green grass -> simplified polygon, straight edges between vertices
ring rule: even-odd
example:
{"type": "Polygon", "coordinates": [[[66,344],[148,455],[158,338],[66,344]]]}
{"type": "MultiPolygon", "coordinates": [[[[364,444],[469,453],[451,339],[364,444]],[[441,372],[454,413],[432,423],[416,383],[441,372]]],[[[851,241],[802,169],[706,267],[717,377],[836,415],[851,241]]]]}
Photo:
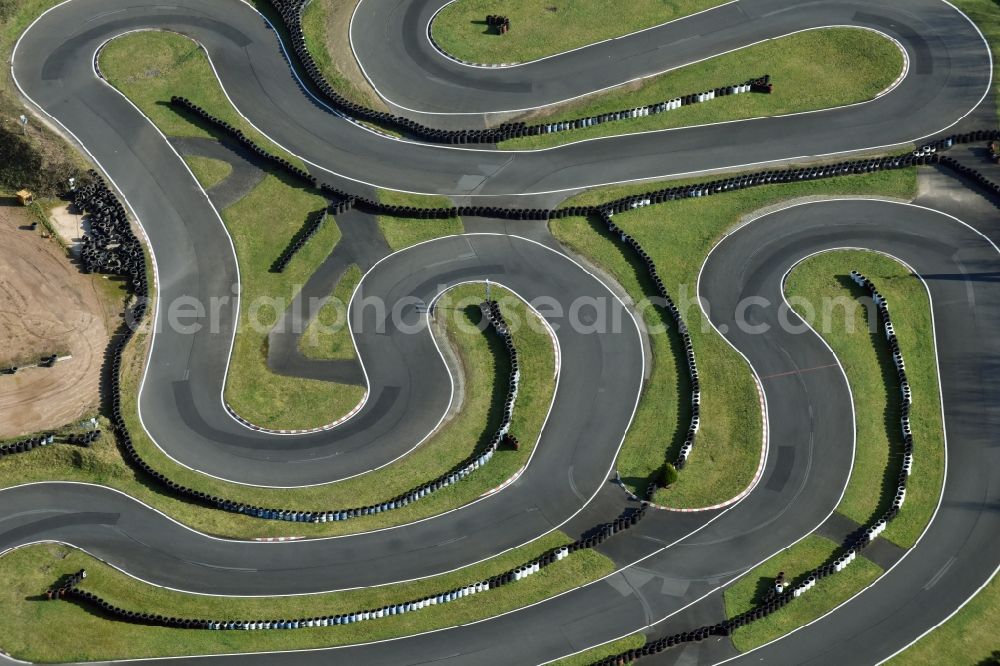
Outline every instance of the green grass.
{"type": "Polygon", "coordinates": [[[464,227],[460,218],[452,218],[440,220],[428,219],[415,219],[399,218],[388,216],[378,216],[378,223],[384,237],[391,249],[398,250],[429,240],[445,236],[464,233],[464,227]]]}
{"type": "Polygon", "coordinates": [[[458,0],[442,9],[432,24],[432,37],[443,50],[454,57],[470,62],[486,64],[525,62],[623,35],[666,22],[721,4],[725,0],[631,0],[626,11],[614,12],[613,20],[609,20],[607,5],[593,0],[473,0],[458,0]],[[505,35],[498,35],[485,25],[486,15],[507,15],[511,21],[511,30],[505,35]]]}
{"type": "Polygon", "coordinates": [[[299,167],[305,166],[299,159],[279,147],[251,126],[227,100],[202,48],[190,38],[172,32],[146,31],[117,37],[106,45],[99,55],[100,69],[109,82],[140,108],[165,135],[184,137],[218,138],[217,132],[192,114],[179,111],[169,104],[172,95],[185,96],[216,116],[242,130],[246,136],[273,153],[283,156],[299,167]]]}
{"type": "Polygon", "coordinates": [[[1000,642],[995,631],[1000,624],[1000,577],[995,577],[967,605],[940,627],[888,662],[888,666],[940,666],[944,664],[991,666],[1000,662],[1000,642]]]}
{"type": "MultiPolygon", "coordinates": [[[[845,570],[822,579],[811,590],[765,618],[736,629],[730,636],[734,645],[740,652],[745,652],[775,639],[826,613],[877,579],[883,572],[882,568],[863,557],[858,557],[845,570]]],[[[766,592],[772,588],[774,576],[784,571],[787,579],[797,585],[804,574],[832,560],[839,549],[836,543],[822,537],[812,535],[783,551],[747,573],[725,591],[725,605],[727,617],[732,617],[749,610],[762,600],[766,592]]]]}
{"type": "Polygon", "coordinates": [[[451,200],[445,195],[418,194],[386,189],[379,189],[377,192],[377,200],[383,204],[432,208],[446,208],[452,206],[451,200]]]}
{"type": "Polygon", "coordinates": [[[358,265],[351,265],[340,279],[331,297],[320,309],[316,316],[306,329],[299,341],[299,349],[307,358],[322,359],[354,359],[356,354],[347,320],[347,309],[352,295],[362,276],[358,265]]]}
{"type": "Polygon", "coordinates": [[[944,444],[930,307],[924,285],[900,264],[880,254],[861,251],[837,251],[814,256],[796,267],[786,283],[786,296],[800,298],[807,306],[796,305],[795,309],[827,340],[845,369],[855,400],[857,439],[853,472],[838,511],[859,523],[866,524],[889,509],[901,463],[903,446],[900,428],[900,395],[894,366],[881,325],[872,335],[867,318],[867,309],[856,299],[869,296],[867,292],[850,281],[850,270],[858,270],[872,279],[891,304],[891,317],[907,366],[907,375],[913,391],[911,426],[913,430],[915,465],[907,483],[906,502],[882,536],[905,548],[914,545],[935,510],[943,481],[944,444]],[[884,419],[870,417],[884,414],[884,419]]]}
{"type": "MultiPolygon", "coordinates": [[[[740,493],[751,481],[759,460],[762,430],[758,394],[746,363],[710,326],[695,303],[697,274],[708,252],[744,215],[792,198],[823,195],[880,195],[909,199],[917,189],[914,169],[791,184],[766,186],[708,197],[678,201],[615,215],[615,223],[637,238],[656,263],[669,292],[684,314],[698,359],[702,393],[702,428],[688,464],[673,487],[658,490],[654,500],[670,506],[688,508],[714,504],[740,493]]],[[[672,327],[668,333],[652,335],[652,373],[644,388],[640,404],[616,464],[626,484],[640,494],[659,473],[667,457],[675,459],[688,424],[686,364],[679,358],[680,344],[672,327]]],[[[643,267],[613,240],[600,222],[577,217],[551,221],[551,230],[560,241],[604,269],[621,284],[636,303],[655,293],[643,267]]],[[[647,306],[642,313],[649,326],[663,325],[662,313],[647,306]]],[[[659,184],[646,184],[641,189],[655,189],[659,184]]],[[[582,197],[601,197],[600,193],[588,193],[582,197]]]]}
{"type": "MultiPolygon", "coordinates": [[[[902,442],[899,433],[899,395],[893,366],[881,328],[870,333],[864,307],[856,300],[868,293],[850,282],[850,270],[858,270],[872,279],[890,302],[893,322],[915,394],[911,418],[914,431],[915,455],[922,463],[908,479],[907,502],[883,535],[903,547],[912,547],[933,513],[943,478],[943,432],[940,417],[930,307],[923,284],[896,261],[872,252],[851,250],[825,253],[805,260],[792,271],[784,289],[792,305],[828,342],[843,365],[856,400],[857,420],[857,445],[851,479],[837,511],[865,525],[889,507],[894,489],[902,442]],[[884,420],[863,417],[874,412],[885,414],[884,420]]],[[[745,651],[758,647],[826,613],[873,582],[883,573],[879,566],[860,556],[845,570],[819,582],[816,588],[768,617],[736,630],[731,637],[737,649],[745,651]]],[[[727,617],[738,615],[760,602],[779,570],[797,583],[805,573],[830,561],[840,550],[834,542],[813,534],[745,575],[725,592],[727,617]]]]}
{"type": "Polygon", "coordinates": [[[364,397],[365,388],[275,374],[267,368],[268,334],[301,287],[330,253],[340,238],[340,232],[330,216],[319,230],[296,254],[282,273],[273,273],[268,268],[301,227],[310,213],[324,208],[329,203],[312,190],[298,186],[296,180],[276,175],[269,175],[245,197],[223,211],[222,216],[233,239],[240,268],[241,290],[240,316],[224,393],[227,403],[241,416],[259,426],[278,429],[306,428],[324,426],[348,414],[364,397]]]}
{"type": "MultiPolygon", "coordinates": [[[[485,294],[482,285],[463,285],[442,296],[434,323],[435,336],[440,340],[445,333],[464,370],[464,401],[460,410],[408,456],[378,471],[336,483],[291,490],[261,488],[225,483],[182,467],[165,456],[146,435],[137,417],[134,400],[141,375],[148,332],[140,331],[123,358],[123,412],[129,432],[142,456],[156,469],[183,485],[248,504],[271,506],[292,505],[320,509],[367,504],[391,496],[443,473],[490,439],[499,421],[507,383],[507,353],[495,335],[486,335],[468,324],[479,321],[478,304],[485,294]]],[[[72,447],[48,447],[0,460],[0,488],[42,480],[70,480],[96,483],[119,489],[191,527],[210,534],[238,538],[297,535],[315,537],[372,530],[431,516],[468,503],[503,482],[524,466],[539,435],[554,392],[554,350],[547,334],[540,332],[540,320],[537,325],[521,326],[513,333],[522,369],[522,384],[515,407],[512,430],[523,443],[519,451],[500,449],[488,465],[466,479],[402,509],[347,521],[318,524],[266,521],[193,505],[154,486],[124,463],[113,440],[106,436],[87,449],[72,447]]],[[[526,322],[530,313],[521,301],[504,298],[505,313],[526,322]]]]}
{"type": "MultiPolygon", "coordinates": [[[[347,31],[349,21],[344,24],[344,35],[328,35],[331,23],[331,13],[342,10],[337,6],[345,3],[333,3],[326,0],[312,0],[304,8],[301,21],[307,49],[313,57],[323,76],[335,90],[350,101],[372,108],[378,107],[381,111],[386,109],[385,105],[368,90],[363,90],[342,73],[335,63],[328,46],[334,40],[346,42],[349,38],[347,31]]],[[[267,1],[256,4],[268,5],[267,1]]],[[[364,76],[358,71],[358,76],[364,76]]]]}
{"type": "MultiPolygon", "coordinates": [[[[460,217],[444,219],[429,219],[407,218],[384,215],[378,217],[378,223],[384,238],[391,249],[395,251],[434,238],[463,233],[464,227],[460,217]]],[[[432,195],[420,195],[390,190],[379,189],[377,193],[378,200],[383,204],[392,205],[424,207],[451,207],[452,203],[447,197],[432,195]]]]}
{"type": "Polygon", "coordinates": [[[209,189],[226,179],[232,172],[232,165],[226,161],[194,155],[188,155],[183,158],[203,188],[209,189]]]}
{"type": "Polygon", "coordinates": [[[619,654],[628,650],[641,647],[645,642],[645,636],[641,633],[636,633],[629,636],[595,648],[590,649],[575,655],[554,661],[545,666],[588,666],[606,657],[619,654]]]}
{"type": "Polygon", "coordinates": [[[61,576],[85,568],[89,575],[80,588],[92,591],[119,606],[135,609],[154,609],[160,614],[187,617],[305,617],[348,612],[426,596],[495,575],[531,559],[549,549],[572,541],[565,535],[555,531],[527,545],[454,572],[409,583],[306,596],[250,598],[210,597],[176,592],[144,584],[75,549],[55,544],[34,545],[12,552],[0,559],[0,574],[7,583],[0,592],[0,646],[14,657],[38,662],[98,660],[238,652],[280,651],[324,647],[392,638],[483,619],[539,601],[610,573],[615,566],[609,559],[593,550],[582,550],[525,580],[451,603],[411,613],[351,625],[289,631],[219,632],[141,626],[110,620],[70,602],[41,601],[38,597],[61,576]]]}
{"type": "Polygon", "coordinates": [[[569,120],[657,103],[713,87],[738,83],[770,73],[775,91],[770,95],[750,93],[725,97],[646,117],[606,123],[592,127],[510,140],[502,143],[500,148],[513,150],[538,149],[596,137],[713,123],[829,108],[869,100],[893,83],[903,70],[903,56],[894,43],[874,32],[850,28],[827,28],[799,33],[756,45],[647,79],[640,83],[588,96],[542,113],[539,118],[528,122],[569,120]],[[823,86],[815,85],[816,80],[823,80],[823,86]]]}

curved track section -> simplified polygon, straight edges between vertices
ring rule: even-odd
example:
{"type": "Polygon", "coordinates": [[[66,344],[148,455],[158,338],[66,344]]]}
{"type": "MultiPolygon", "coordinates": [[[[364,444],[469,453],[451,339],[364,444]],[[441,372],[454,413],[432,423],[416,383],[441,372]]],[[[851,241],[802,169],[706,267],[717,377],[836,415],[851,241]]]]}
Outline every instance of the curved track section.
{"type": "MultiPolygon", "coordinates": [[[[95,82],[90,62],[102,42],[130,29],[165,28],[189,34],[205,46],[229,96],[244,115],[274,139],[311,163],[354,181],[409,191],[457,195],[521,195],[571,191],[594,185],[906,143],[940,131],[963,117],[983,99],[990,81],[991,65],[988,51],[973,23],[939,0],[920,0],[923,9],[905,1],[908,30],[894,33],[890,27],[901,20],[898,10],[869,8],[865,11],[906,48],[911,62],[910,74],[892,93],[867,104],[815,113],[580,142],[549,150],[518,153],[460,149],[404,142],[381,136],[335,116],[302,91],[268,25],[252,9],[233,0],[211,4],[182,0],[169,7],[137,0],[72,0],[46,15],[26,33],[17,50],[13,71],[26,95],[73,131],[89,129],[81,139],[91,149],[111,140],[127,115],[138,122],[123,100],[111,100],[116,94],[95,82]],[[613,177],[600,165],[615,164],[613,177]],[[741,146],[741,155],[733,155],[732,144],[741,146]],[[55,49],[54,35],[66,36],[55,49]]],[[[832,2],[814,5],[813,25],[828,25],[824,12],[840,7],[836,20],[859,25],[857,4],[832,2]]],[[[489,80],[495,70],[473,71],[480,85],[462,84],[485,95],[495,88],[489,80]]],[[[732,44],[716,44],[707,38],[691,40],[702,59],[732,44]]],[[[354,44],[371,43],[371,48],[382,48],[393,40],[355,34],[354,44]]],[[[614,56],[620,81],[629,79],[627,51],[614,56]]],[[[438,92],[446,104],[457,104],[470,93],[438,92]]],[[[743,46],[769,35],[750,30],[741,37],[743,46]]],[[[574,76],[566,65],[560,78],[585,85],[586,77],[574,76]]],[[[635,40],[631,38],[610,43],[620,50],[635,40]]],[[[436,77],[416,76],[431,88],[436,77]]],[[[741,0],[735,7],[753,6],[753,0],[741,0]]],[[[655,30],[634,38],[650,39],[655,30]]],[[[584,57],[585,49],[566,58],[584,57]]],[[[799,21],[808,26],[808,12],[799,21]]]]}
{"type": "MultiPolygon", "coordinates": [[[[804,365],[774,349],[775,328],[762,335],[742,334],[731,316],[739,299],[755,295],[768,300],[775,315],[783,301],[782,284],[785,271],[812,253],[840,247],[861,247],[885,252],[906,261],[925,282],[931,294],[947,439],[947,470],[941,503],[929,528],[915,548],[871,588],[833,614],[777,642],[746,655],[742,660],[784,664],[872,662],[888,657],[919,633],[915,628],[935,626],[972,594],[996,570],[1000,533],[1000,518],[995,509],[1000,498],[1000,458],[993,444],[1000,421],[998,386],[990,377],[1000,358],[1000,347],[991,333],[1000,325],[1000,296],[988,278],[1000,268],[1000,252],[980,231],[995,236],[997,228],[975,230],[957,219],[921,207],[866,201],[843,201],[792,207],[754,222],[723,240],[708,259],[700,292],[723,314],[718,323],[732,324],[729,340],[747,354],[755,368],[792,371],[764,382],[775,421],[774,406],[801,392],[814,392],[807,384],[818,380],[825,391],[832,389],[821,377],[837,372],[832,369],[809,371],[818,365],[804,365]]],[[[777,317],[750,314],[751,322],[780,328],[777,317]]],[[[817,347],[815,335],[799,335],[800,342],[817,347]]],[[[798,442],[785,455],[801,458],[798,442]]]]}
{"type": "MultiPolygon", "coordinates": [[[[216,212],[167,142],[131,104],[93,75],[93,55],[102,42],[129,30],[167,27],[204,43],[232,101],[258,128],[347,188],[365,183],[451,195],[496,195],[501,203],[605,183],[847,151],[914,140],[956,123],[981,102],[991,81],[989,53],[976,28],[949,4],[932,0],[894,0],[874,6],[837,1],[788,5],[774,0],[745,0],[697,17],[512,70],[478,70],[447,61],[408,31],[442,3],[364,1],[352,31],[362,65],[389,99],[433,113],[431,100],[451,112],[482,113],[551,102],[798,29],[838,24],[874,27],[901,41],[910,56],[910,73],[894,91],[870,103],[822,112],[582,142],[551,150],[516,154],[425,145],[378,136],[330,113],[302,90],[265,20],[241,2],[181,0],[169,6],[141,0],[70,0],[42,16],[17,46],[12,70],[24,94],[77,139],[108,174],[144,228],[155,256],[160,301],[223,299],[219,328],[190,335],[158,331],[139,404],[146,427],[161,447],[184,464],[245,483],[288,486],[326,482],[379,466],[415,446],[446,411],[448,378],[427,331],[403,337],[355,300],[363,325],[354,332],[372,393],[363,411],[329,433],[279,438],[249,431],[227,417],[220,398],[239,300],[232,298],[238,277],[232,245],[216,212]]],[[[622,494],[605,480],[635,407],[643,374],[642,341],[628,315],[619,331],[587,336],[558,325],[563,376],[533,463],[512,487],[454,512],[398,528],[341,538],[274,544],[235,542],[203,536],[112,490],[76,484],[37,484],[1,491],[0,550],[49,538],[72,543],[149,582],[209,594],[294,594],[380,584],[438,573],[487,557],[562,525],[572,533],[620,511],[622,494]]],[[[997,462],[991,443],[1000,409],[989,369],[997,364],[997,297],[979,277],[998,274],[997,249],[967,227],[934,211],[869,201],[813,204],[770,215],[729,236],[710,257],[700,283],[718,324],[727,323],[741,295],[780,298],[780,275],[800,257],[826,247],[846,245],[888,249],[928,277],[935,309],[950,459],[942,508],[920,545],[882,580],[841,611],[753,655],[801,663],[868,662],[886,656],[944,617],[992,574],[997,550],[997,462]],[[975,330],[976,347],[962,342],[975,330]]],[[[614,575],[521,610],[475,624],[334,652],[351,663],[539,663],[659,623],[710,614],[712,593],[750,567],[817,528],[836,507],[853,460],[852,405],[842,374],[800,370],[837,364],[824,344],[813,335],[743,335],[731,325],[729,337],[765,380],[772,448],[759,487],[727,510],[695,515],[655,513],[622,539],[614,575]]],[[[385,258],[362,280],[362,292],[399,305],[402,322],[421,326],[417,307],[454,283],[489,277],[526,297],[599,298],[617,304],[605,285],[567,258],[528,240],[502,235],[468,235],[435,240],[385,258]]],[[[211,658],[246,663],[326,663],[330,651],[211,658]]],[[[775,324],[775,308],[753,311],[754,322],[775,324]]]]}

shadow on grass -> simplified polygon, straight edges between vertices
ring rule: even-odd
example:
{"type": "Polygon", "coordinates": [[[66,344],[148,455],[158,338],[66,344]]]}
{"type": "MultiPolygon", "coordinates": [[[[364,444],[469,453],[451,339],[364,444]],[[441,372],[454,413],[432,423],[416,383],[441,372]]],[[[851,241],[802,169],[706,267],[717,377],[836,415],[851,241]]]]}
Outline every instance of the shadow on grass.
{"type": "MultiPolygon", "coordinates": [[[[890,509],[896,493],[899,475],[902,470],[903,442],[901,426],[902,402],[900,385],[895,366],[882,323],[879,321],[876,307],[867,290],[854,283],[848,275],[837,275],[836,279],[862,307],[864,312],[864,322],[869,334],[869,340],[875,353],[880,372],[885,406],[883,413],[883,422],[889,447],[887,464],[882,479],[882,485],[874,510],[867,520],[870,522],[890,509]]],[[[853,540],[859,537],[864,531],[863,527],[848,537],[853,540]]],[[[859,396],[862,401],[874,396],[859,396]]],[[[866,414],[861,414],[860,418],[866,418],[866,414]]]]}
{"type": "MultiPolygon", "coordinates": [[[[994,650],[990,656],[978,662],[975,666],[1000,666],[1000,650],[994,650]]],[[[1000,2],[997,3],[1000,5],[1000,2]]]]}
{"type": "MultiPolygon", "coordinates": [[[[501,423],[506,399],[509,377],[511,370],[510,358],[503,340],[488,323],[478,305],[467,305],[462,312],[467,324],[478,327],[486,337],[487,344],[494,369],[490,403],[487,413],[484,427],[471,454],[471,458],[477,457],[485,451],[501,423]]],[[[466,464],[464,460],[449,471],[456,471],[466,464]]],[[[465,368],[466,373],[481,371],[477,368],[465,368]]]]}
{"type": "MultiPolygon", "coordinates": [[[[687,359],[683,343],[673,319],[664,308],[657,306],[654,310],[658,319],[655,323],[663,326],[667,332],[665,334],[676,369],[677,419],[674,428],[664,447],[664,457],[653,473],[645,477],[629,476],[622,477],[622,481],[638,495],[643,497],[649,484],[662,485],[667,462],[676,460],[686,438],[692,415],[690,398],[692,387],[687,368],[687,359]]],[[[593,214],[587,217],[587,222],[594,231],[614,247],[623,261],[631,268],[638,282],[643,295],[651,299],[660,298],[655,285],[650,277],[646,266],[635,252],[621,242],[620,238],[609,231],[599,216],[593,214]]],[[[670,284],[669,279],[661,274],[666,284],[670,284]]],[[[644,393],[648,386],[644,386],[644,393]]]]}

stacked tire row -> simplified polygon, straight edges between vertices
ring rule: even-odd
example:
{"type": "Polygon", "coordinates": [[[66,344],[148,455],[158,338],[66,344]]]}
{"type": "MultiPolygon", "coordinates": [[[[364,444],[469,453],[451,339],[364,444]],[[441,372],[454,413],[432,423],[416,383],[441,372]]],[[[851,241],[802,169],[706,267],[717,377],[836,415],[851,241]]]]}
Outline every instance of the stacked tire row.
{"type": "Polygon", "coordinates": [[[600,525],[594,530],[595,535],[549,550],[536,559],[497,575],[443,592],[380,607],[339,614],[295,619],[195,619],[172,617],[123,609],[110,603],[93,593],[79,589],[79,585],[86,577],[85,569],[80,571],[46,593],[48,599],[71,599],[97,609],[106,615],[128,623],[188,629],[213,630],[280,630],[340,626],[405,614],[452,602],[523,580],[541,571],[546,567],[569,556],[576,551],[595,547],[614,535],[635,525],[644,517],[646,510],[644,506],[637,509],[628,509],[613,522],[600,525]]]}
{"type": "Polygon", "coordinates": [[[936,157],[938,163],[951,169],[961,175],[971,179],[987,190],[1000,197],[1000,184],[995,183],[987,178],[979,171],[965,165],[961,164],[956,160],[948,156],[941,155],[936,157]]]}
{"type": "Polygon", "coordinates": [[[653,260],[635,238],[626,233],[612,221],[613,212],[604,208],[599,214],[610,232],[618,236],[622,243],[630,247],[646,265],[649,276],[663,301],[662,307],[668,312],[675,324],[682,340],[687,361],[691,390],[691,418],[685,440],[674,463],[674,468],[683,469],[694,446],[696,436],[700,426],[700,384],[695,355],[688,329],[678,309],[669,294],[653,260]]]}
{"type": "Polygon", "coordinates": [[[648,642],[644,646],[593,662],[592,666],[606,666],[631,663],[641,657],[656,654],[676,645],[701,640],[714,635],[726,636],[736,629],[766,617],[812,589],[822,578],[842,571],[857,558],[858,554],[874,540],[898,514],[905,500],[907,479],[912,469],[913,459],[913,440],[910,428],[909,414],[912,403],[911,391],[905,373],[905,365],[890,317],[888,304],[870,280],[856,271],[851,271],[851,279],[869,292],[877,307],[879,319],[892,354],[900,384],[901,402],[901,425],[904,443],[903,468],[898,477],[898,485],[891,507],[868,527],[834,560],[805,574],[795,586],[785,586],[783,580],[776,586],[765,601],[751,610],[719,623],[648,642]]]}
{"type": "Polygon", "coordinates": [[[0,445],[0,458],[20,453],[24,453],[32,450],[53,444],[55,440],[54,435],[48,433],[46,434],[38,435],[18,441],[0,445]]]}
{"type": "Polygon", "coordinates": [[[710,101],[720,97],[751,92],[770,92],[772,88],[769,74],[763,77],[750,80],[742,84],[729,85],[698,93],[689,94],[659,103],[592,116],[551,123],[543,123],[524,127],[522,136],[531,136],[585,128],[609,122],[650,116],[691,105],[710,101]]]}
{"type": "Polygon", "coordinates": [[[903,456],[902,471],[898,478],[897,492],[893,500],[892,507],[868,532],[872,539],[884,530],[888,521],[895,517],[902,505],[905,498],[907,478],[912,471],[913,461],[913,439],[910,421],[910,413],[912,406],[912,395],[905,369],[905,364],[895,331],[891,320],[888,303],[870,280],[857,271],[851,271],[851,279],[860,286],[868,290],[877,308],[878,313],[895,366],[901,395],[900,424],[903,441],[903,456]]]}
{"type": "MultiPolygon", "coordinates": [[[[173,96],[170,103],[200,116],[205,122],[213,125],[246,146],[248,150],[284,169],[289,173],[338,201],[331,208],[332,214],[338,214],[355,207],[367,213],[422,219],[445,219],[465,215],[474,215],[516,220],[548,220],[554,211],[546,209],[526,209],[476,206],[456,207],[419,207],[384,204],[375,200],[357,196],[324,183],[318,184],[316,177],[292,164],[287,160],[269,152],[249,138],[237,127],[210,114],[203,108],[183,97],[173,96]]],[[[589,207],[578,210],[590,211],[589,207]]]]}
{"type": "Polygon", "coordinates": [[[303,227],[295,235],[291,240],[289,244],[272,264],[269,272],[276,273],[282,273],[296,253],[303,247],[308,240],[318,232],[327,215],[327,209],[324,208],[310,213],[303,227]]]}
{"type": "Polygon", "coordinates": [[[82,569],[67,577],[65,581],[58,585],[53,587],[46,591],[46,597],[50,600],[65,598],[85,579],[87,575],[85,570],[82,569]]]}
{"type": "Polygon", "coordinates": [[[68,435],[66,439],[66,443],[79,446],[88,447],[100,438],[102,432],[98,429],[87,432],[68,435]]]}
{"type": "Polygon", "coordinates": [[[314,86],[336,110],[352,118],[392,127],[430,142],[460,144],[495,143],[506,138],[513,138],[519,130],[523,131],[524,123],[507,123],[494,128],[473,130],[437,130],[400,116],[374,110],[352,102],[339,94],[324,77],[318,65],[308,49],[301,23],[301,14],[308,0],[271,0],[271,4],[280,15],[292,41],[292,46],[302,68],[314,86]]]}
{"type": "Polygon", "coordinates": [[[317,179],[302,168],[298,167],[285,158],[268,152],[245,135],[242,130],[223,120],[210,114],[202,107],[183,97],[171,96],[171,104],[184,109],[199,116],[206,121],[221,128],[236,139],[248,149],[264,159],[272,162],[311,187],[317,187],[317,179]]]}

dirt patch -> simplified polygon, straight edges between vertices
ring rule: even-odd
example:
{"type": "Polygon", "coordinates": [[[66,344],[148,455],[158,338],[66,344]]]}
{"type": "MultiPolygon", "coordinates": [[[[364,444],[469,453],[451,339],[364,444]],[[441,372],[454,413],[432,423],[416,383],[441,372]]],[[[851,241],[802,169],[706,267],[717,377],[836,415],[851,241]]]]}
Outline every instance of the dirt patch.
{"type": "Polygon", "coordinates": [[[320,4],[324,17],[324,44],[334,67],[364,99],[360,100],[376,110],[387,111],[388,108],[372,87],[360,69],[351,47],[349,36],[351,18],[360,0],[311,0],[320,4]]]}
{"type": "Polygon", "coordinates": [[[68,204],[52,209],[49,216],[53,228],[70,250],[74,256],[78,256],[82,247],[84,225],[82,216],[74,213],[72,207],[68,204]]]}
{"type": "Polygon", "coordinates": [[[71,356],[49,368],[26,368],[13,375],[0,375],[0,439],[62,426],[93,412],[99,403],[100,371],[108,341],[108,332],[116,317],[115,287],[102,277],[83,274],[73,265],[55,240],[42,238],[38,232],[27,229],[32,219],[23,209],[11,205],[10,200],[0,200],[0,282],[0,367],[28,364],[43,355],[57,353],[71,356]]]}

